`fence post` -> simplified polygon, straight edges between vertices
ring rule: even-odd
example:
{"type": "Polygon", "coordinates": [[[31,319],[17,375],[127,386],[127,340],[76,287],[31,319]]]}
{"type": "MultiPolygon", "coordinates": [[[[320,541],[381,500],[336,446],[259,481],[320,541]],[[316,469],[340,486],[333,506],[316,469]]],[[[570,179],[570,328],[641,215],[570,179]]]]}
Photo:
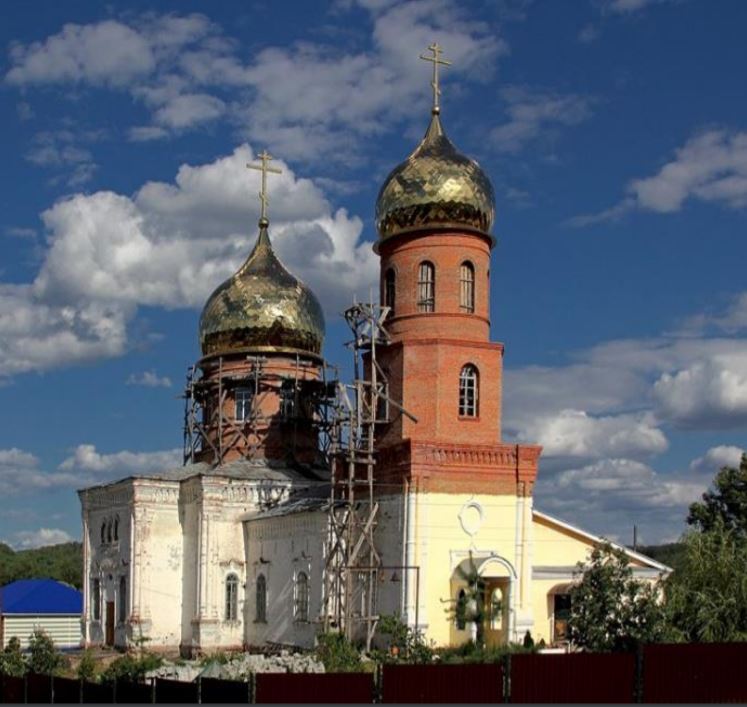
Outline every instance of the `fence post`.
{"type": "Polygon", "coordinates": [[[251,705],[256,703],[256,688],[257,672],[252,672],[254,673],[250,673],[249,678],[247,685],[248,695],[248,701],[251,705]]]}
{"type": "Polygon", "coordinates": [[[639,642],[636,646],[635,661],[633,700],[636,703],[642,703],[644,700],[644,648],[643,644],[639,642]]]}
{"type": "Polygon", "coordinates": [[[510,703],[511,691],[511,653],[506,653],[502,661],[503,675],[502,681],[503,681],[502,689],[503,703],[510,703]]]}
{"type": "Polygon", "coordinates": [[[377,662],[375,665],[374,676],[374,686],[373,703],[381,703],[383,700],[383,664],[377,662]]]}
{"type": "Polygon", "coordinates": [[[197,702],[198,704],[202,704],[202,679],[201,675],[198,675],[197,680],[197,702]]]}

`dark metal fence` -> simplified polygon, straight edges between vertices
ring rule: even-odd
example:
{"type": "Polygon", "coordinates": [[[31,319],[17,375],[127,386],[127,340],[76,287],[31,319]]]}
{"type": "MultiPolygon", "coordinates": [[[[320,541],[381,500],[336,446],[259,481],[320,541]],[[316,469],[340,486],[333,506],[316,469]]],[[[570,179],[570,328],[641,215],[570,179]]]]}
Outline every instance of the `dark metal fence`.
{"type": "Polygon", "coordinates": [[[632,703],[634,698],[636,660],[634,654],[579,654],[547,655],[537,654],[513,655],[510,659],[510,701],[514,703],[568,703],[632,703]]]}
{"type": "Polygon", "coordinates": [[[204,678],[191,683],[162,679],[141,683],[122,682],[102,684],[30,673],[22,678],[0,675],[0,703],[180,703],[184,704],[209,703],[403,703],[500,703],[626,703],[636,701],[659,703],[747,702],[747,681],[744,674],[747,663],[747,643],[729,644],[686,644],[645,646],[639,654],[588,654],[551,655],[523,654],[508,656],[502,663],[449,665],[385,665],[378,673],[378,682],[372,673],[278,674],[257,674],[250,683],[204,678]]]}
{"type": "Polygon", "coordinates": [[[684,703],[731,702],[747,702],[747,642],[726,644],[665,644],[645,646],[643,654],[643,701],[650,703],[680,702],[684,703]]]}
{"type": "Polygon", "coordinates": [[[372,703],[374,699],[374,681],[372,673],[310,673],[284,674],[262,673],[255,676],[255,703],[372,703]]]}
{"type": "Polygon", "coordinates": [[[459,665],[384,665],[382,679],[382,703],[490,703],[503,701],[503,667],[499,664],[461,664],[459,665]]]}

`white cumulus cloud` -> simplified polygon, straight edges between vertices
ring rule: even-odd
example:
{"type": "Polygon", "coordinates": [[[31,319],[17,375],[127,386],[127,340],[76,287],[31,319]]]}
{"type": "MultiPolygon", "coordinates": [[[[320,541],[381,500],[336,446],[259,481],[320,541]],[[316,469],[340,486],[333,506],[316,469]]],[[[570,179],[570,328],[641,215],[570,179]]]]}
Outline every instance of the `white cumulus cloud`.
{"type": "Polygon", "coordinates": [[[718,445],[707,450],[704,455],[693,460],[690,465],[690,470],[712,476],[723,467],[727,466],[732,467],[739,467],[742,455],[746,452],[743,448],[732,445],[718,445]]]}
{"type": "Polygon", "coordinates": [[[182,449],[176,449],[152,452],[136,452],[125,450],[114,453],[102,454],[91,444],[82,444],[74,449],[72,454],[59,465],[60,470],[72,472],[92,472],[98,476],[103,477],[99,481],[122,477],[132,474],[163,470],[177,466],[182,463],[182,449]]]}
{"type": "Polygon", "coordinates": [[[62,529],[54,528],[42,528],[31,531],[26,530],[13,533],[10,543],[16,550],[24,550],[66,543],[76,540],[68,533],[62,529]]]}
{"type": "Polygon", "coordinates": [[[747,421],[747,354],[740,352],[731,354],[720,354],[705,360],[699,360],[684,368],[672,373],[664,373],[654,384],[654,395],[661,414],[678,426],[706,428],[742,425],[747,421]]]}
{"type": "Polygon", "coordinates": [[[138,374],[133,373],[126,379],[126,384],[132,386],[139,386],[155,388],[159,387],[168,388],[172,387],[172,380],[167,376],[158,376],[156,372],[152,369],[138,374]]]}
{"type": "Polygon", "coordinates": [[[652,211],[659,213],[670,213],[678,211],[690,200],[717,204],[733,209],[747,208],[747,133],[722,129],[710,129],[697,134],[675,151],[674,158],[665,164],[655,175],[632,180],[627,187],[627,194],[618,204],[599,213],[580,215],[570,220],[569,225],[584,226],[605,221],[615,220],[633,209],[652,211]]]}

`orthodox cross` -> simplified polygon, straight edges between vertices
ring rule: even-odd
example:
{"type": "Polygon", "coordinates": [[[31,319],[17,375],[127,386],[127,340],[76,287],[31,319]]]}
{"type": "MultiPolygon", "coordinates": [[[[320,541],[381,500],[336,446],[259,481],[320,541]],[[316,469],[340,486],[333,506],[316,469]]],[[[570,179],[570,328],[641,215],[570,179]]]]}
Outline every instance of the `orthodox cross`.
{"type": "Polygon", "coordinates": [[[439,65],[450,66],[452,62],[440,58],[442,48],[435,42],[428,46],[428,50],[433,54],[429,56],[420,55],[420,58],[433,63],[433,78],[431,83],[433,90],[433,104],[432,111],[435,115],[440,112],[439,99],[440,92],[439,83],[439,76],[438,69],[439,65]]]}
{"type": "Polygon", "coordinates": [[[266,182],[267,173],[282,174],[281,169],[270,167],[269,162],[274,158],[265,150],[256,157],[261,161],[261,165],[253,164],[246,164],[247,168],[255,169],[261,171],[262,175],[261,188],[259,195],[261,206],[260,222],[268,222],[267,213],[267,205],[269,201],[267,193],[267,180],[266,182]]]}

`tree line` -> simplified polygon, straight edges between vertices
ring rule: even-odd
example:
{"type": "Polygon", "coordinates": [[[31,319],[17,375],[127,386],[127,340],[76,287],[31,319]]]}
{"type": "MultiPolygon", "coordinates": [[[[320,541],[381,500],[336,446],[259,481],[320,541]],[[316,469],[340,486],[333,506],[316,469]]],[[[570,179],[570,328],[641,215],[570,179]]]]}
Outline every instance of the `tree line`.
{"type": "Polygon", "coordinates": [[[82,555],[82,544],[78,542],[72,542],[26,550],[15,551],[6,544],[0,543],[0,586],[22,579],[49,578],[71,585],[80,590],[82,586],[83,560],[82,555]]]}

